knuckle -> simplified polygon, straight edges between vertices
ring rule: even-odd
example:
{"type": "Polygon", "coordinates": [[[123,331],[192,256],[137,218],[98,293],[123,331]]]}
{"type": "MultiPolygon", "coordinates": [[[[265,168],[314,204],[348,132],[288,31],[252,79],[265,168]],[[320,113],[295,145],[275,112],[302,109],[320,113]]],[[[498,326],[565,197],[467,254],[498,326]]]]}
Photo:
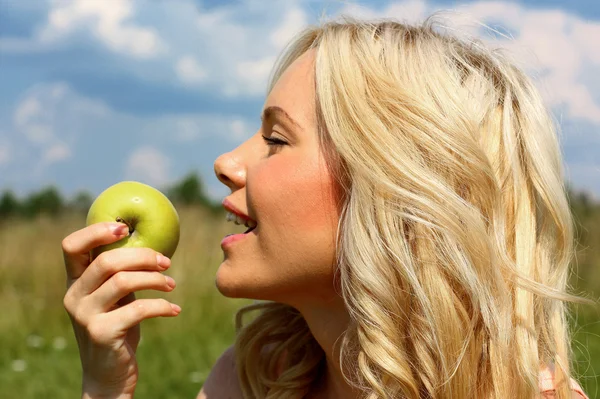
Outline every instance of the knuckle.
{"type": "Polygon", "coordinates": [[[133,310],[136,314],[138,317],[142,318],[146,316],[149,312],[148,304],[145,302],[140,301],[136,301],[134,307],[133,305],[133,310]]]}
{"type": "Polygon", "coordinates": [[[115,288],[119,291],[126,291],[128,288],[130,283],[130,279],[128,277],[126,272],[116,272],[111,279],[115,288]]]}
{"type": "Polygon", "coordinates": [[[63,298],[63,305],[67,313],[71,314],[72,312],[71,308],[72,304],[71,296],[70,291],[67,291],[67,292],[63,298]]]}
{"type": "Polygon", "coordinates": [[[107,329],[107,325],[96,318],[91,320],[87,327],[87,331],[88,335],[91,339],[93,341],[97,343],[102,343],[107,340],[108,331],[107,329]]]}
{"type": "Polygon", "coordinates": [[[128,256],[131,260],[131,262],[141,266],[142,265],[146,266],[149,265],[154,265],[157,263],[156,258],[156,251],[150,248],[142,247],[136,248],[126,248],[123,250],[128,250],[128,256]]]}
{"type": "Polygon", "coordinates": [[[149,265],[155,265],[157,262],[157,256],[158,252],[152,249],[148,248],[139,248],[143,251],[142,255],[143,255],[144,262],[149,265]]]}
{"type": "Polygon", "coordinates": [[[153,272],[153,277],[158,285],[168,285],[167,282],[166,276],[167,278],[167,276],[159,272],[153,272]]]}
{"type": "Polygon", "coordinates": [[[103,274],[112,274],[115,268],[115,261],[112,251],[107,251],[100,254],[96,259],[97,266],[102,273],[103,274]]]}
{"type": "Polygon", "coordinates": [[[70,314],[75,322],[79,325],[83,325],[82,326],[86,324],[86,320],[85,313],[80,305],[72,310],[70,314]]]}
{"type": "Polygon", "coordinates": [[[69,235],[62,240],[61,246],[64,253],[71,254],[74,252],[74,247],[73,240],[71,235],[69,235]]]}
{"type": "Polygon", "coordinates": [[[161,298],[159,298],[158,301],[159,301],[159,305],[161,309],[170,311],[171,310],[171,306],[170,302],[165,299],[161,298]]]}

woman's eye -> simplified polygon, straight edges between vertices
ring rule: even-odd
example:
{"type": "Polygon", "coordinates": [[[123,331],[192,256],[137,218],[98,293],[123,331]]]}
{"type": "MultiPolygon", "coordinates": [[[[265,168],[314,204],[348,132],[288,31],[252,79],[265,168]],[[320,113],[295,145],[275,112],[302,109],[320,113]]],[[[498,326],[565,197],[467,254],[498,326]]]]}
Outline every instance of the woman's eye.
{"type": "Polygon", "coordinates": [[[267,144],[269,146],[280,146],[288,144],[285,141],[274,138],[270,138],[268,137],[262,136],[264,140],[267,144]]]}

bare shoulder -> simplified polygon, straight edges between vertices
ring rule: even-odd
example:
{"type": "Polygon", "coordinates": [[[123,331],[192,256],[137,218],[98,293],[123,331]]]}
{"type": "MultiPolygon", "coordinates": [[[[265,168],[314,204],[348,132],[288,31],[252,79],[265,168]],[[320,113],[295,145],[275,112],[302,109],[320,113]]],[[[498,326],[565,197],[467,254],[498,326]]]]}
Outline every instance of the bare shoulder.
{"type": "Polygon", "coordinates": [[[226,349],[216,362],[212,369],[196,399],[243,399],[241,387],[239,383],[235,361],[234,345],[226,349]]]}

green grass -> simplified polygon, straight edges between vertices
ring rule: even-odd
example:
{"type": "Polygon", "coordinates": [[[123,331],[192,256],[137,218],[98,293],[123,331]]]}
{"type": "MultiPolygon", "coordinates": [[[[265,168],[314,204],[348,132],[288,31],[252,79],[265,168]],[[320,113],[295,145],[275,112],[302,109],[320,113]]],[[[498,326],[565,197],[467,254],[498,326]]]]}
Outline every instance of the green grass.
{"type": "Polygon", "coordinates": [[[588,308],[580,308],[575,314],[573,325],[572,346],[575,359],[573,373],[581,386],[590,399],[596,398],[600,398],[600,314],[588,308]]]}
{"type": "MultiPolygon", "coordinates": [[[[75,398],[80,396],[81,369],[77,347],[68,317],[61,302],[65,292],[65,274],[60,243],[63,237],[84,226],[83,215],[56,219],[40,218],[34,221],[16,221],[0,226],[0,299],[2,306],[0,321],[0,398],[75,398]]],[[[182,313],[177,318],[158,318],[142,322],[142,340],[137,353],[141,374],[135,396],[141,398],[194,398],[217,358],[234,341],[234,315],[237,308],[252,301],[223,298],[214,286],[215,271],[224,257],[218,243],[225,234],[246,229],[226,222],[224,217],[213,219],[198,209],[184,209],[180,211],[182,223],[182,238],[168,274],[176,279],[178,286],[172,293],[142,292],[137,297],[164,297],[182,306],[182,313]]],[[[595,375],[600,373],[600,327],[598,313],[588,308],[579,307],[575,317],[573,346],[577,361],[578,378],[590,398],[600,397],[595,375]]],[[[586,267],[597,267],[598,263],[588,256],[585,260],[586,267]]]]}
{"type": "MultiPolygon", "coordinates": [[[[79,398],[81,391],[81,369],[77,346],[68,316],[61,303],[66,289],[61,247],[61,239],[84,225],[83,216],[54,220],[42,218],[33,222],[16,221],[0,228],[0,299],[3,306],[0,319],[0,398],[79,398]]],[[[141,291],[137,297],[164,297],[182,306],[182,313],[174,318],[157,318],[142,322],[142,339],[138,352],[140,379],[136,391],[136,398],[195,398],[216,359],[234,341],[234,316],[236,309],[252,301],[227,299],[220,295],[214,285],[215,272],[223,257],[219,242],[225,234],[241,228],[225,222],[225,217],[214,220],[199,210],[182,210],[182,238],[171,267],[166,273],[177,280],[177,288],[171,293],[141,291]]]]}

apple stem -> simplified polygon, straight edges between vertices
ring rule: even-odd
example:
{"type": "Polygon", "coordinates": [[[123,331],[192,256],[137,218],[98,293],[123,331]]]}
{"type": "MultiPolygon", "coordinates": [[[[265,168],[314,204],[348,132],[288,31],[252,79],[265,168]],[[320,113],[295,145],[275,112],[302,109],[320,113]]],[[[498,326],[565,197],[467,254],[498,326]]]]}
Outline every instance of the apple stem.
{"type": "Polygon", "coordinates": [[[121,217],[117,217],[116,220],[116,222],[123,223],[127,225],[129,229],[129,233],[130,235],[133,234],[134,230],[134,228],[128,223],[123,219],[121,217]]]}

